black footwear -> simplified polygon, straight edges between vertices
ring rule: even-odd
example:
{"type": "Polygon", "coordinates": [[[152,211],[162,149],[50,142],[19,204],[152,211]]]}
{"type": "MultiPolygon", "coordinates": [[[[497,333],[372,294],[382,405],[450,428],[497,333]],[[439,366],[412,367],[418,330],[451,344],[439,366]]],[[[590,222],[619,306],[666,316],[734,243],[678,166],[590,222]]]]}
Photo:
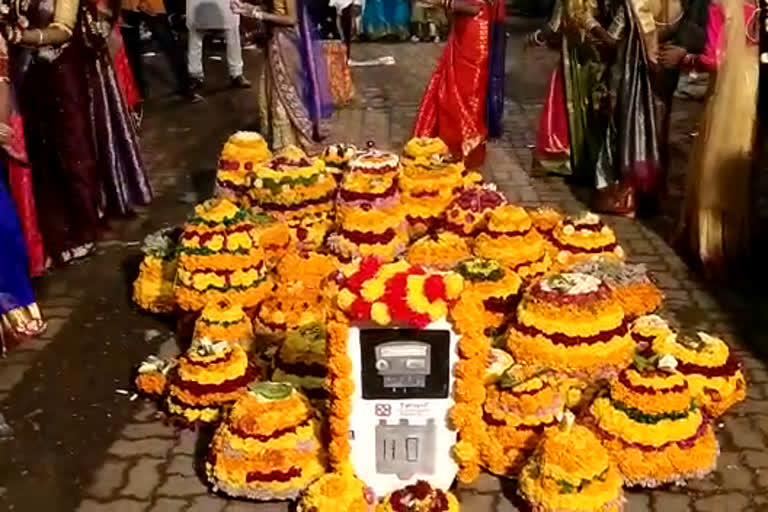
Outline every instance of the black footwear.
{"type": "Polygon", "coordinates": [[[231,88],[247,89],[251,88],[252,85],[250,81],[245,78],[244,75],[240,75],[231,79],[231,88]]]}
{"type": "Polygon", "coordinates": [[[197,78],[191,78],[189,84],[189,89],[188,87],[189,92],[194,92],[201,91],[204,87],[204,83],[203,79],[197,78]]]}

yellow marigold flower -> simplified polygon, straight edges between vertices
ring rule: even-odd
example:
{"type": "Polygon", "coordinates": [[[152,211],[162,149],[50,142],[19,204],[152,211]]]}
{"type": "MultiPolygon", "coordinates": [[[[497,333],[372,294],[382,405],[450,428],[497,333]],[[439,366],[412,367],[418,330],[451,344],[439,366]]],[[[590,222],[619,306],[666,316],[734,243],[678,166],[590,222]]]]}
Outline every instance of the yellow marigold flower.
{"type": "Polygon", "coordinates": [[[446,296],[452,300],[458,298],[462,291],[464,287],[464,282],[463,277],[459,274],[451,272],[453,273],[446,274],[443,279],[445,284],[446,296]]]}
{"type": "Polygon", "coordinates": [[[375,302],[371,308],[371,317],[373,321],[382,326],[387,325],[391,322],[391,317],[388,308],[386,304],[382,302],[375,302]]]}
{"type": "Polygon", "coordinates": [[[339,293],[337,297],[337,302],[339,306],[342,310],[348,310],[356,299],[355,294],[347,288],[343,288],[339,293]]]}
{"type": "Polygon", "coordinates": [[[365,282],[364,283],[361,290],[361,295],[367,302],[375,302],[384,295],[386,282],[378,276],[365,282]]]}

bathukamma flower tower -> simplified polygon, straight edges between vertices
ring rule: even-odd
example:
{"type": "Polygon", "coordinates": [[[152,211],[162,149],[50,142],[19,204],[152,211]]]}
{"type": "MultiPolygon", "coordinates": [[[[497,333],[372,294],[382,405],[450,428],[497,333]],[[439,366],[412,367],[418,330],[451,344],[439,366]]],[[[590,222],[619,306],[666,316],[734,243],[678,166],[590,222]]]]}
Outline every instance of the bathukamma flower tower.
{"type": "Polygon", "coordinates": [[[227,141],[223,147],[219,161],[216,179],[215,195],[232,201],[239,204],[247,205],[248,201],[247,193],[250,187],[253,172],[256,167],[269,159],[271,155],[266,141],[259,133],[253,132],[240,131],[232,135],[227,141]]]}
{"type": "Polygon", "coordinates": [[[305,396],[287,383],[262,382],[254,385],[240,397],[217,430],[212,441],[206,466],[207,477],[214,489],[234,497],[264,501],[295,499],[314,481],[325,473],[323,452],[319,436],[319,427],[314,411],[305,396]]]}
{"type": "Polygon", "coordinates": [[[634,350],[634,344],[629,332],[629,323],[620,304],[606,284],[594,276],[576,273],[559,273],[544,277],[532,285],[523,296],[517,310],[517,316],[510,326],[507,342],[508,349],[519,363],[537,364],[570,374],[576,377],[593,378],[610,377],[631,363],[634,350]]]}
{"type": "Polygon", "coordinates": [[[717,441],[708,417],[696,403],[684,375],[669,370],[674,366],[674,358],[667,357],[659,363],[671,363],[667,371],[641,365],[623,370],[612,383],[608,393],[595,399],[588,411],[587,422],[616,461],[626,484],[653,487],[705,476],[714,469],[719,450],[717,441]]]}
{"type": "Polygon", "coordinates": [[[531,506],[533,512],[620,512],[623,508],[622,477],[614,461],[595,435],[586,427],[574,424],[574,417],[567,411],[560,425],[547,431],[532,457],[522,470],[519,480],[519,493],[531,506]]]}
{"type": "Polygon", "coordinates": [[[248,351],[252,348],[254,337],[251,321],[240,304],[234,303],[227,298],[223,298],[207,304],[195,324],[194,338],[201,339],[220,340],[238,344],[248,351]]]}
{"type": "Polygon", "coordinates": [[[280,225],[268,216],[255,216],[226,199],[214,199],[197,206],[193,215],[185,224],[181,239],[176,283],[174,292],[178,306],[183,310],[196,312],[202,310],[210,301],[229,300],[246,308],[255,306],[267,292],[267,252],[261,241],[265,239],[272,239],[275,234],[279,234],[280,225]]]}
{"type": "Polygon", "coordinates": [[[601,220],[598,215],[588,212],[578,216],[566,217],[552,230],[550,240],[557,253],[555,259],[556,265],[567,266],[589,260],[604,258],[612,258],[623,262],[625,255],[624,250],[619,244],[613,230],[601,220]]]}

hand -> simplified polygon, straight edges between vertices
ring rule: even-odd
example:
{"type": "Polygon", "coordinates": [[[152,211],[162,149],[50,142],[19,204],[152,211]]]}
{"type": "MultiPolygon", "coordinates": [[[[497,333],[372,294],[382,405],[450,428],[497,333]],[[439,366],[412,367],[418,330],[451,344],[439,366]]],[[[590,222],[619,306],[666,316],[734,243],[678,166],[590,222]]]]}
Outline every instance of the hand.
{"type": "Polygon", "coordinates": [[[683,58],[687,55],[687,51],[681,47],[673,45],[663,45],[659,55],[659,62],[664,68],[671,69],[675,69],[679,68],[683,58]]]}
{"type": "Polygon", "coordinates": [[[231,0],[230,3],[231,10],[236,14],[241,15],[248,17],[257,19],[261,19],[263,13],[260,9],[253,5],[244,2],[240,0],[231,0]]]}
{"type": "Polygon", "coordinates": [[[20,43],[22,39],[23,31],[21,28],[15,25],[4,25],[3,30],[3,35],[7,42],[7,43],[12,45],[20,43]]]}
{"type": "Polygon", "coordinates": [[[10,144],[14,132],[12,127],[9,125],[4,123],[0,123],[0,146],[4,147],[10,144]]]}

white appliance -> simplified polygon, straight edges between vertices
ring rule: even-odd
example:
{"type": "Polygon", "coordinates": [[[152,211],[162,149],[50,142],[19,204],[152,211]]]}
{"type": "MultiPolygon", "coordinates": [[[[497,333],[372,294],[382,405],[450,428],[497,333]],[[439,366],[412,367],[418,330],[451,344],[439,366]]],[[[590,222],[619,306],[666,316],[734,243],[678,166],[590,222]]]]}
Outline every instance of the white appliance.
{"type": "Polygon", "coordinates": [[[351,327],[349,331],[348,350],[352,361],[355,390],[352,399],[349,439],[351,447],[351,460],[359,477],[374,489],[379,498],[423,478],[436,488],[449,489],[458,469],[452,455],[452,448],[456,441],[456,432],[450,428],[448,416],[453,403],[454,367],[457,361],[457,336],[446,321],[432,323],[424,329],[412,329],[351,327]]]}

